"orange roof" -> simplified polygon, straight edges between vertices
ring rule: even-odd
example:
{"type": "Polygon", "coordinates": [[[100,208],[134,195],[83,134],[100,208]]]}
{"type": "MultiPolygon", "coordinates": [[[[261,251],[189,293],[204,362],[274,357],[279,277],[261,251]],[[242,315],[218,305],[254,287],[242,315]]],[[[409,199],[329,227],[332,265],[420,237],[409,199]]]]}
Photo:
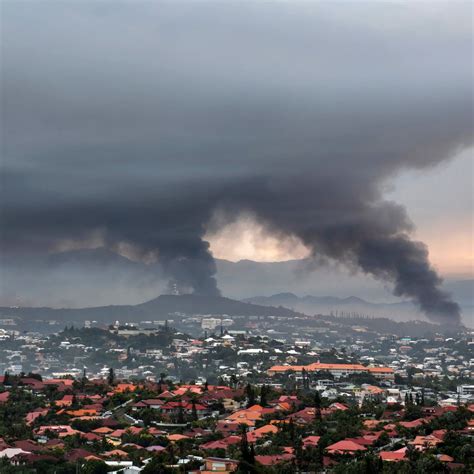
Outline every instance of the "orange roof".
{"type": "Polygon", "coordinates": [[[184,435],[178,434],[172,434],[168,435],[168,440],[173,441],[179,441],[185,439],[189,439],[189,437],[184,435]]]}
{"type": "Polygon", "coordinates": [[[291,421],[287,419],[273,419],[275,420],[270,420],[269,424],[277,424],[275,425],[282,424],[287,424],[291,421]]]}
{"type": "Polygon", "coordinates": [[[297,366],[285,365],[283,366],[274,366],[269,369],[269,371],[277,372],[296,371],[303,371],[301,370],[307,366],[297,366]]]}
{"type": "Polygon", "coordinates": [[[414,440],[409,442],[409,444],[415,445],[426,446],[434,446],[442,442],[443,441],[439,439],[434,436],[430,435],[426,435],[428,436],[416,436],[414,440]]]}
{"type": "Polygon", "coordinates": [[[364,426],[369,429],[373,429],[377,427],[380,424],[386,423],[386,421],[385,420],[369,419],[368,420],[364,420],[363,423],[364,426]]]}
{"type": "Polygon", "coordinates": [[[255,432],[252,433],[257,433],[264,434],[272,432],[274,433],[278,431],[278,428],[273,425],[271,425],[267,424],[253,431],[255,432]]]}
{"type": "Polygon", "coordinates": [[[306,366],[306,370],[312,371],[313,370],[367,370],[367,368],[360,364],[338,364],[318,363],[314,363],[306,366]]]}
{"type": "Polygon", "coordinates": [[[392,373],[395,371],[391,368],[387,367],[368,367],[369,372],[374,373],[392,373]]]}
{"type": "Polygon", "coordinates": [[[66,379],[48,379],[43,381],[43,383],[48,384],[62,384],[66,386],[71,386],[74,384],[74,380],[65,378],[66,379]]]}
{"type": "Polygon", "coordinates": [[[278,365],[274,366],[269,369],[270,372],[302,371],[304,369],[307,371],[332,370],[346,370],[363,371],[367,371],[375,373],[393,373],[393,369],[386,367],[366,367],[360,364],[337,364],[321,363],[317,362],[304,366],[278,365]]]}
{"type": "Polygon", "coordinates": [[[61,437],[69,436],[77,433],[81,433],[80,431],[76,430],[74,430],[71,426],[67,425],[43,425],[41,426],[35,430],[36,433],[40,435],[44,434],[48,430],[52,431],[56,433],[61,437]]]}
{"type": "Polygon", "coordinates": [[[259,412],[263,411],[263,407],[257,404],[255,405],[253,405],[246,410],[252,411],[256,411],[259,412]]]}
{"type": "Polygon", "coordinates": [[[247,436],[248,441],[251,442],[255,441],[259,439],[267,434],[274,433],[278,433],[278,428],[274,425],[272,425],[268,424],[270,425],[265,425],[248,433],[247,436]]]}
{"type": "Polygon", "coordinates": [[[95,415],[97,414],[97,410],[93,409],[79,409],[77,410],[70,410],[66,411],[67,414],[73,416],[78,417],[90,415],[95,415]]]}
{"type": "Polygon", "coordinates": [[[107,427],[100,427],[91,431],[98,434],[105,434],[113,432],[113,430],[111,428],[107,427]]]}
{"type": "Polygon", "coordinates": [[[371,385],[364,387],[364,391],[365,390],[372,393],[382,393],[386,391],[383,388],[371,385]]]}
{"type": "Polygon", "coordinates": [[[235,412],[228,416],[227,419],[229,420],[233,420],[237,421],[241,423],[244,422],[241,420],[257,420],[261,419],[261,412],[246,410],[242,410],[235,412]]]}
{"type": "Polygon", "coordinates": [[[72,405],[73,399],[73,395],[64,395],[64,396],[62,399],[54,401],[55,405],[59,407],[69,406],[72,405]]]}
{"type": "Polygon", "coordinates": [[[114,388],[114,392],[118,393],[122,393],[128,390],[129,391],[134,391],[138,388],[136,385],[129,383],[120,383],[114,388]]]}

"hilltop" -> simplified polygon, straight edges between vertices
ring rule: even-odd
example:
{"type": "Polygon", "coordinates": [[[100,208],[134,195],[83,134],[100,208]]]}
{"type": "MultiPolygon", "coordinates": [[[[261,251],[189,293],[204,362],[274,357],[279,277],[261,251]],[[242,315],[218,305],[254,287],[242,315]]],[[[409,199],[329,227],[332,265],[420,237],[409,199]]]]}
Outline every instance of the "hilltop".
{"type": "Polygon", "coordinates": [[[8,307],[0,307],[0,316],[4,318],[18,318],[24,322],[44,320],[59,320],[65,323],[72,322],[80,323],[90,319],[103,323],[111,323],[117,320],[132,322],[137,322],[147,319],[164,319],[174,313],[181,313],[186,315],[199,314],[225,314],[231,316],[281,316],[290,317],[296,315],[295,311],[281,307],[264,306],[235,300],[219,296],[183,295],[161,295],[151,300],[137,305],[116,305],[82,308],[51,308],[47,307],[31,308],[20,307],[16,308],[8,307]]]}

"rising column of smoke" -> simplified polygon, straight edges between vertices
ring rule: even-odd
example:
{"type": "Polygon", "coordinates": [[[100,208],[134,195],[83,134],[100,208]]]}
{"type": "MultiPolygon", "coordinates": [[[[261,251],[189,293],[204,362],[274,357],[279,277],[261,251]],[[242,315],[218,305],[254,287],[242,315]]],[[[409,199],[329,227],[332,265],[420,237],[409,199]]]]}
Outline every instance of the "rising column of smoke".
{"type": "MultiPolygon", "coordinates": [[[[95,209],[90,212],[97,226],[107,221],[105,243],[107,247],[114,248],[118,243],[127,242],[135,246],[139,259],[144,260],[148,254],[156,252],[158,261],[166,275],[170,278],[169,289],[175,285],[180,293],[193,293],[199,295],[220,295],[215,278],[216,268],[208,243],[203,238],[205,231],[205,223],[209,218],[212,206],[205,196],[199,196],[193,186],[191,191],[182,190],[178,187],[175,191],[157,191],[134,195],[132,202],[122,202],[121,206],[116,202],[112,209],[95,209]],[[168,204],[168,200],[172,200],[172,204],[168,204]]],[[[92,225],[80,221],[73,224],[87,227],[92,225]]]]}
{"type": "Polygon", "coordinates": [[[441,290],[442,280],[429,263],[427,247],[422,243],[410,240],[409,235],[399,232],[390,234],[376,233],[365,235],[365,229],[361,229],[359,224],[352,227],[338,227],[330,228],[311,236],[311,245],[315,252],[319,251],[334,259],[352,262],[363,271],[377,278],[393,283],[393,291],[396,296],[411,298],[429,318],[437,322],[456,325],[460,323],[460,309],[458,304],[452,301],[449,295],[441,290]]]}
{"type": "Polygon", "coordinates": [[[213,258],[209,250],[209,244],[197,235],[192,247],[192,251],[186,253],[179,249],[179,255],[172,257],[163,252],[163,247],[158,247],[161,252],[160,262],[164,270],[171,278],[168,288],[170,293],[174,292],[174,284],[179,294],[191,292],[197,295],[206,295],[215,296],[220,295],[215,277],[216,271],[216,266],[213,258]]]}
{"type": "Polygon", "coordinates": [[[160,189],[143,192],[124,189],[122,193],[115,193],[104,199],[80,203],[71,202],[65,197],[62,201],[55,200],[50,191],[38,190],[35,182],[33,187],[22,185],[27,195],[35,196],[37,202],[42,202],[39,209],[29,202],[23,203],[11,200],[7,191],[16,187],[14,175],[5,171],[4,175],[8,184],[2,191],[5,197],[2,211],[2,250],[12,256],[10,261],[15,262],[15,255],[33,256],[62,250],[64,242],[74,238],[76,248],[88,247],[91,235],[99,235],[93,245],[104,247],[134,260],[148,263],[152,261],[158,262],[167,277],[176,284],[180,292],[210,295],[220,295],[215,278],[216,267],[207,242],[203,240],[206,222],[209,218],[212,206],[205,196],[198,197],[201,193],[194,187],[190,192],[178,187],[172,191],[160,189]]]}
{"type": "Polygon", "coordinates": [[[244,210],[252,212],[269,226],[270,231],[298,236],[316,257],[325,257],[356,268],[380,280],[390,282],[393,286],[393,293],[397,296],[411,298],[431,320],[439,323],[456,325],[460,323],[460,307],[441,288],[442,280],[429,263],[427,247],[422,243],[411,240],[409,235],[413,227],[407,216],[404,208],[391,202],[381,201],[376,189],[377,181],[357,178],[348,173],[331,180],[314,178],[309,184],[308,177],[294,176],[278,180],[278,185],[274,186],[272,180],[265,179],[240,184],[237,191],[227,196],[227,212],[232,216],[244,210]]]}
{"type": "Polygon", "coordinates": [[[426,169],[452,157],[456,152],[472,144],[472,30],[470,6],[459,3],[433,9],[431,5],[356,6],[353,10],[320,4],[314,6],[258,2],[250,8],[211,4],[197,9],[172,2],[130,7],[127,3],[105,10],[81,4],[65,7],[58,2],[25,8],[9,1],[2,53],[2,96],[3,128],[1,205],[2,251],[13,257],[17,254],[53,252],[63,240],[84,238],[102,228],[106,247],[132,246],[143,257],[155,252],[170,277],[184,289],[205,294],[217,294],[214,262],[203,236],[214,210],[223,208],[231,214],[250,211],[277,233],[299,236],[314,253],[338,260],[392,283],[396,294],[413,298],[428,316],[438,321],[459,322],[459,308],[440,290],[440,279],[429,264],[425,246],[410,240],[411,226],[402,208],[383,201],[383,184],[405,169],[426,169]]]}

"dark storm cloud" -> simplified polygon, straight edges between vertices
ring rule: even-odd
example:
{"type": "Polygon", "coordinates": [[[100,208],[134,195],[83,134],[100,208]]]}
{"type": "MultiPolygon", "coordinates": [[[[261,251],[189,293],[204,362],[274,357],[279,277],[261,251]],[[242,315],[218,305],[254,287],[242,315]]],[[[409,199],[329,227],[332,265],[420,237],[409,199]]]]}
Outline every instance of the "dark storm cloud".
{"type": "Polygon", "coordinates": [[[7,253],[53,251],[64,239],[87,239],[89,233],[101,230],[105,246],[112,249],[127,243],[144,256],[156,252],[170,275],[182,286],[200,293],[217,293],[214,263],[203,237],[215,210],[224,210],[230,218],[241,212],[252,212],[276,232],[298,235],[315,253],[356,266],[375,277],[393,282],[395,295],[412,297],[429,316],[439,321],[459,322],[459,308],[440,288],[441,280],[429,265],[426,247],[410,240],[411,224],[403,208],[383,199],[384,185],[402,169],[432,167],[472,143],[472,38],[469,3],[452,5],[281,3],[98,3],[10,3],[4,4],[2,66],[4,136],[3,247],[7,253]]]}

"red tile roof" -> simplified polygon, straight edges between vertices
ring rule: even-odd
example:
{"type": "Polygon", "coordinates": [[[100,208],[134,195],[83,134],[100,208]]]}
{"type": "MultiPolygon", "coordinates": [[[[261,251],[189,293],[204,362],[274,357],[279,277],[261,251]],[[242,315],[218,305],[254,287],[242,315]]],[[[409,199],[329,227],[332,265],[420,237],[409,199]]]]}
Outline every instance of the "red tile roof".
{"type": "Polygon", "coordinates": [[[0,393],[0,403],[6,403],[8,400],[10,396],[10,392],[6,392],[8,391],[0,393]]]}
{"type": "Polygon", "coordinates": [[[316,446],[318,443],[320,439],[320,436],[310,435],[312,436],[308,436],[302,440],[303,444],[304,447],[311,446],[316,446]]]}
{"type": "Polygon", "coordinates": [[[286,454],[268,455],[259,455],[255,456],[255,460],[259,463],[265,466],[269,466],[282,463],[283,462],[291,461],[294,457],[294,455],[293,454],[285,453],[286,454]]]}
{"type": "Polygon", "coordinates": [[[380,458],[384,461],[391,462],[397,462],[401,461],[405,459],[405,453],[400,452],[388,451],[381,451],[379,454],[380,458]]]}
{"type": "Polygon", "coordinates": [[[342,440],[331,445],[326,448],[329,453],[349,453],[359,451],[365,451],[367,448],[351,440],[342,440]]]}

